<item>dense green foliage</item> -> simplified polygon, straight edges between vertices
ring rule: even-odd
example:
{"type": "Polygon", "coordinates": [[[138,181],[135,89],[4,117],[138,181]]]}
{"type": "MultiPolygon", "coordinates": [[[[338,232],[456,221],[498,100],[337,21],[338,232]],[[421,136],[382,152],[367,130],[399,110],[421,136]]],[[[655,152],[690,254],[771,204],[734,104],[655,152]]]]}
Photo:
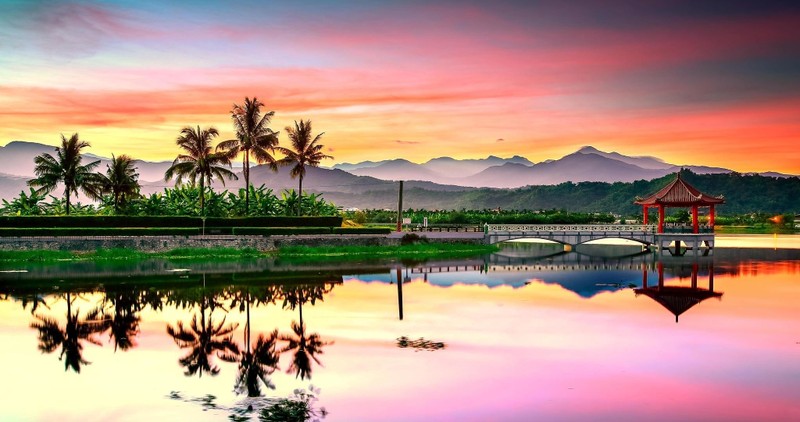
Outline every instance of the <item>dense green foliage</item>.
{"type": "MultiPolygon", "coordinates": [[[[504,210],[564,210],[574,213],[608,213],[626,216],[641,216],[641,208],[632,202],[638,197],[645,197],[658,191],[674,179],[674,174],[649,181],[643,180],[627,183],[620,182],[614,183],[588,182],[575,183],[567,182],[556,185],[540,186],[531,186],[515,189],[500,189],[486,188],[458,191],[435,191],[416,188],[404,191],[404,202],[416,208],[456,210],[485,210],[497,208],[504,210]]],[[[726,203],[716,208],[719,216],[728,216],[761,213],[773,215],[800,212],[800,177],[781,178],[739,173],[698,175],[684,169],[682,174],[684,179],[705,193],[712,195],[724,195],[726,203]]],[[[375,203],[377,208],[396,202],[396,191],[371,191],[361,195],[362,202],[375,203]]],[[[669,209],[670,213],[677,213],[680,209],[669,209]]]]}
{"type": "MultiPolygon", "coordinates": [[[[561,210],[543,210],[539,211],[487,209],[481,210],[441,210],[433,211],[408,209],[403,212],[403,217],[410,218],[414,225],[422,224],[424,217],[428,219],[428,226],[469,224],[473,225],[486,223],[491,224],[571,224],[610,223],[615,221],[615,216],[605,213],[582,213],[568,212],[561,210]]],[[[390,224],[396,222],[397,213],[393,211],[379,210],[363,210],[365,211],[347,212],[343,213],[344,218],[360,224],[371,223],[383,223],[390,224]]]]}
{"type": "MultiPolygon", "coordinates": [[[[113,195],[104,195],[99,203],[95,205],[71,204],[71,215],[119,215],[142,216],[198,216],[203,215],[199,204],[200,188],[185,185],[130,199],[122,204],[115,204],[113,195]]],[[[298,197],[296,190],[284,190],[279,198],[272,190],[263,186],[250,188],[250,205],[247,209],[245,190],[216,192],[205,187],[205,216],[212,217],[277,216],[296,216],[298,197]]],[[[47,197],[31,189],[29,193],[23,192],[11,201],[3,200],[0,215],[32,216],[37,215],[66,215],[66,205],[63,199],[50,196],[50,202],[46,201],[47,197]]],[[[303,204],[304,216],[332,216],[337,214],[336,206],[324,200],[321,195],[311,193],[303,196],[303,204]]]]}

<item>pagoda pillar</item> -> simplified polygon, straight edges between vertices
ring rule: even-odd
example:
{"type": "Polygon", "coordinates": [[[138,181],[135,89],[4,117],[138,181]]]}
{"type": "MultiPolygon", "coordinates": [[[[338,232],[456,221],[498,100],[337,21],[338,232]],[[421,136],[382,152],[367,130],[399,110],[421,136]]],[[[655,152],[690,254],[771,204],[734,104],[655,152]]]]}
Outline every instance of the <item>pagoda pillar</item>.
{"type": "Polygon", "coordinates": [[[698,206],[693,204],[692,209],[692,219],[693,233],[695,234],[699,233],[698,211],[698,206]]]}
{"type": "Polygon", "coordinates": [[[646,225],[648,224],[648,209],[649,207],[647,205],[643,205],[643,224],[646,225]]]}
{"type": "Polygon", "coordinates": [[[664,214],[665,216],[664,209],[664,205],[660,203],[658,207],[659,213],[658,233],[663,233],[664,231],[664,214]]]}
{"type": "Polygon", "coordinates": [[[713,263],[712,261],[709,265],[709,289],[712,293],[714,290],[714,268],[713,263]]]}

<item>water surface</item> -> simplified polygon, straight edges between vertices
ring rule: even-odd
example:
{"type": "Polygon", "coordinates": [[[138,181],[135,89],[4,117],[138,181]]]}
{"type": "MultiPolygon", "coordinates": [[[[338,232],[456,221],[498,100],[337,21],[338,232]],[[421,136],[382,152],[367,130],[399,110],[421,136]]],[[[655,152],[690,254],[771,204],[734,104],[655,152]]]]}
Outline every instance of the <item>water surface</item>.
{"type": "Polygon", "coordinates": [[[180,262],[92,263],[2,266],[0,276],[0,336],[2,420],[227,420],[232,412],[265,402],[247,398],[249,392],[271,398],[292,396],[294,389],[320,388],[315,409],[326,409],[325,421],[492,420],[800,420],[800,251],[789,249],[716,249],[711,256],[672,257],[640,252],[637,247],[587,246],[566,254],[553,245],[511,245],[491,256],[449,261],[333,263],[314,265],[258,260],[239,262],[180,262]],[[267,377],[274,388],[237,383],[249,331],[252,352],[259,336],[268,339],[276,331],[277,369],[267,377]]]}

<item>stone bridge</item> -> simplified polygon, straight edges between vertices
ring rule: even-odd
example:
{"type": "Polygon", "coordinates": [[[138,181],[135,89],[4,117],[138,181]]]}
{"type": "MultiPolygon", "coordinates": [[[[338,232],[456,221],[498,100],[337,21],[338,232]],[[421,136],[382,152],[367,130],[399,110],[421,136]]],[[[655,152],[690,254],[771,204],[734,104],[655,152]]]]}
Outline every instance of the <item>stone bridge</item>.
{"type": "Polygon", "coordinates": [[[530,238],[548,240],[567,245],[574,246],[594,240],[607,239],[624,239],[638,242],[648,246],[656,242],[656,225],[606,225],[588,224],[580,225],[520,224],[486,224],[484,230],[487,243],[492,244],[505,241],[530,238]]]}

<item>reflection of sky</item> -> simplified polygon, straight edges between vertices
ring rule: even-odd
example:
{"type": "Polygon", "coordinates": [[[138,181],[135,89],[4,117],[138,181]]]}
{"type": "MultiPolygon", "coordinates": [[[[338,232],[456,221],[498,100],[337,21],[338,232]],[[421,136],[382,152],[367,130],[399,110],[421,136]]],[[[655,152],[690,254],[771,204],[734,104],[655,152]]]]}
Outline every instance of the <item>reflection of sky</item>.
{"type": "MultiPolygon", "coordinates": [[[[494,288],[501,286],[509,286],[515,288],[520,288],[532,282],[542,282],[548,284],[556,284],[585,298],[589,298],[602,291],[614,291],[632,284],[640,286],[642,282],[642,271],[607,270],[605,271],[539,271],[517,272],[495,272],[483,273],[479,271],[471,271],[428,273],[427,282],[432,285],[442,287],[450,287],[456,285],[478,285],[494,288]]],[[[344,280],[361,280],[369,282],[395,283],[397,278],[395,273],[383,273],[353,276],[345,276],[344,280]]],[[[410,273],[415,279],[423,276],[418,273],[410,273]]],[[[403,277],[407,276],[404,270],[403,277]]]]}

